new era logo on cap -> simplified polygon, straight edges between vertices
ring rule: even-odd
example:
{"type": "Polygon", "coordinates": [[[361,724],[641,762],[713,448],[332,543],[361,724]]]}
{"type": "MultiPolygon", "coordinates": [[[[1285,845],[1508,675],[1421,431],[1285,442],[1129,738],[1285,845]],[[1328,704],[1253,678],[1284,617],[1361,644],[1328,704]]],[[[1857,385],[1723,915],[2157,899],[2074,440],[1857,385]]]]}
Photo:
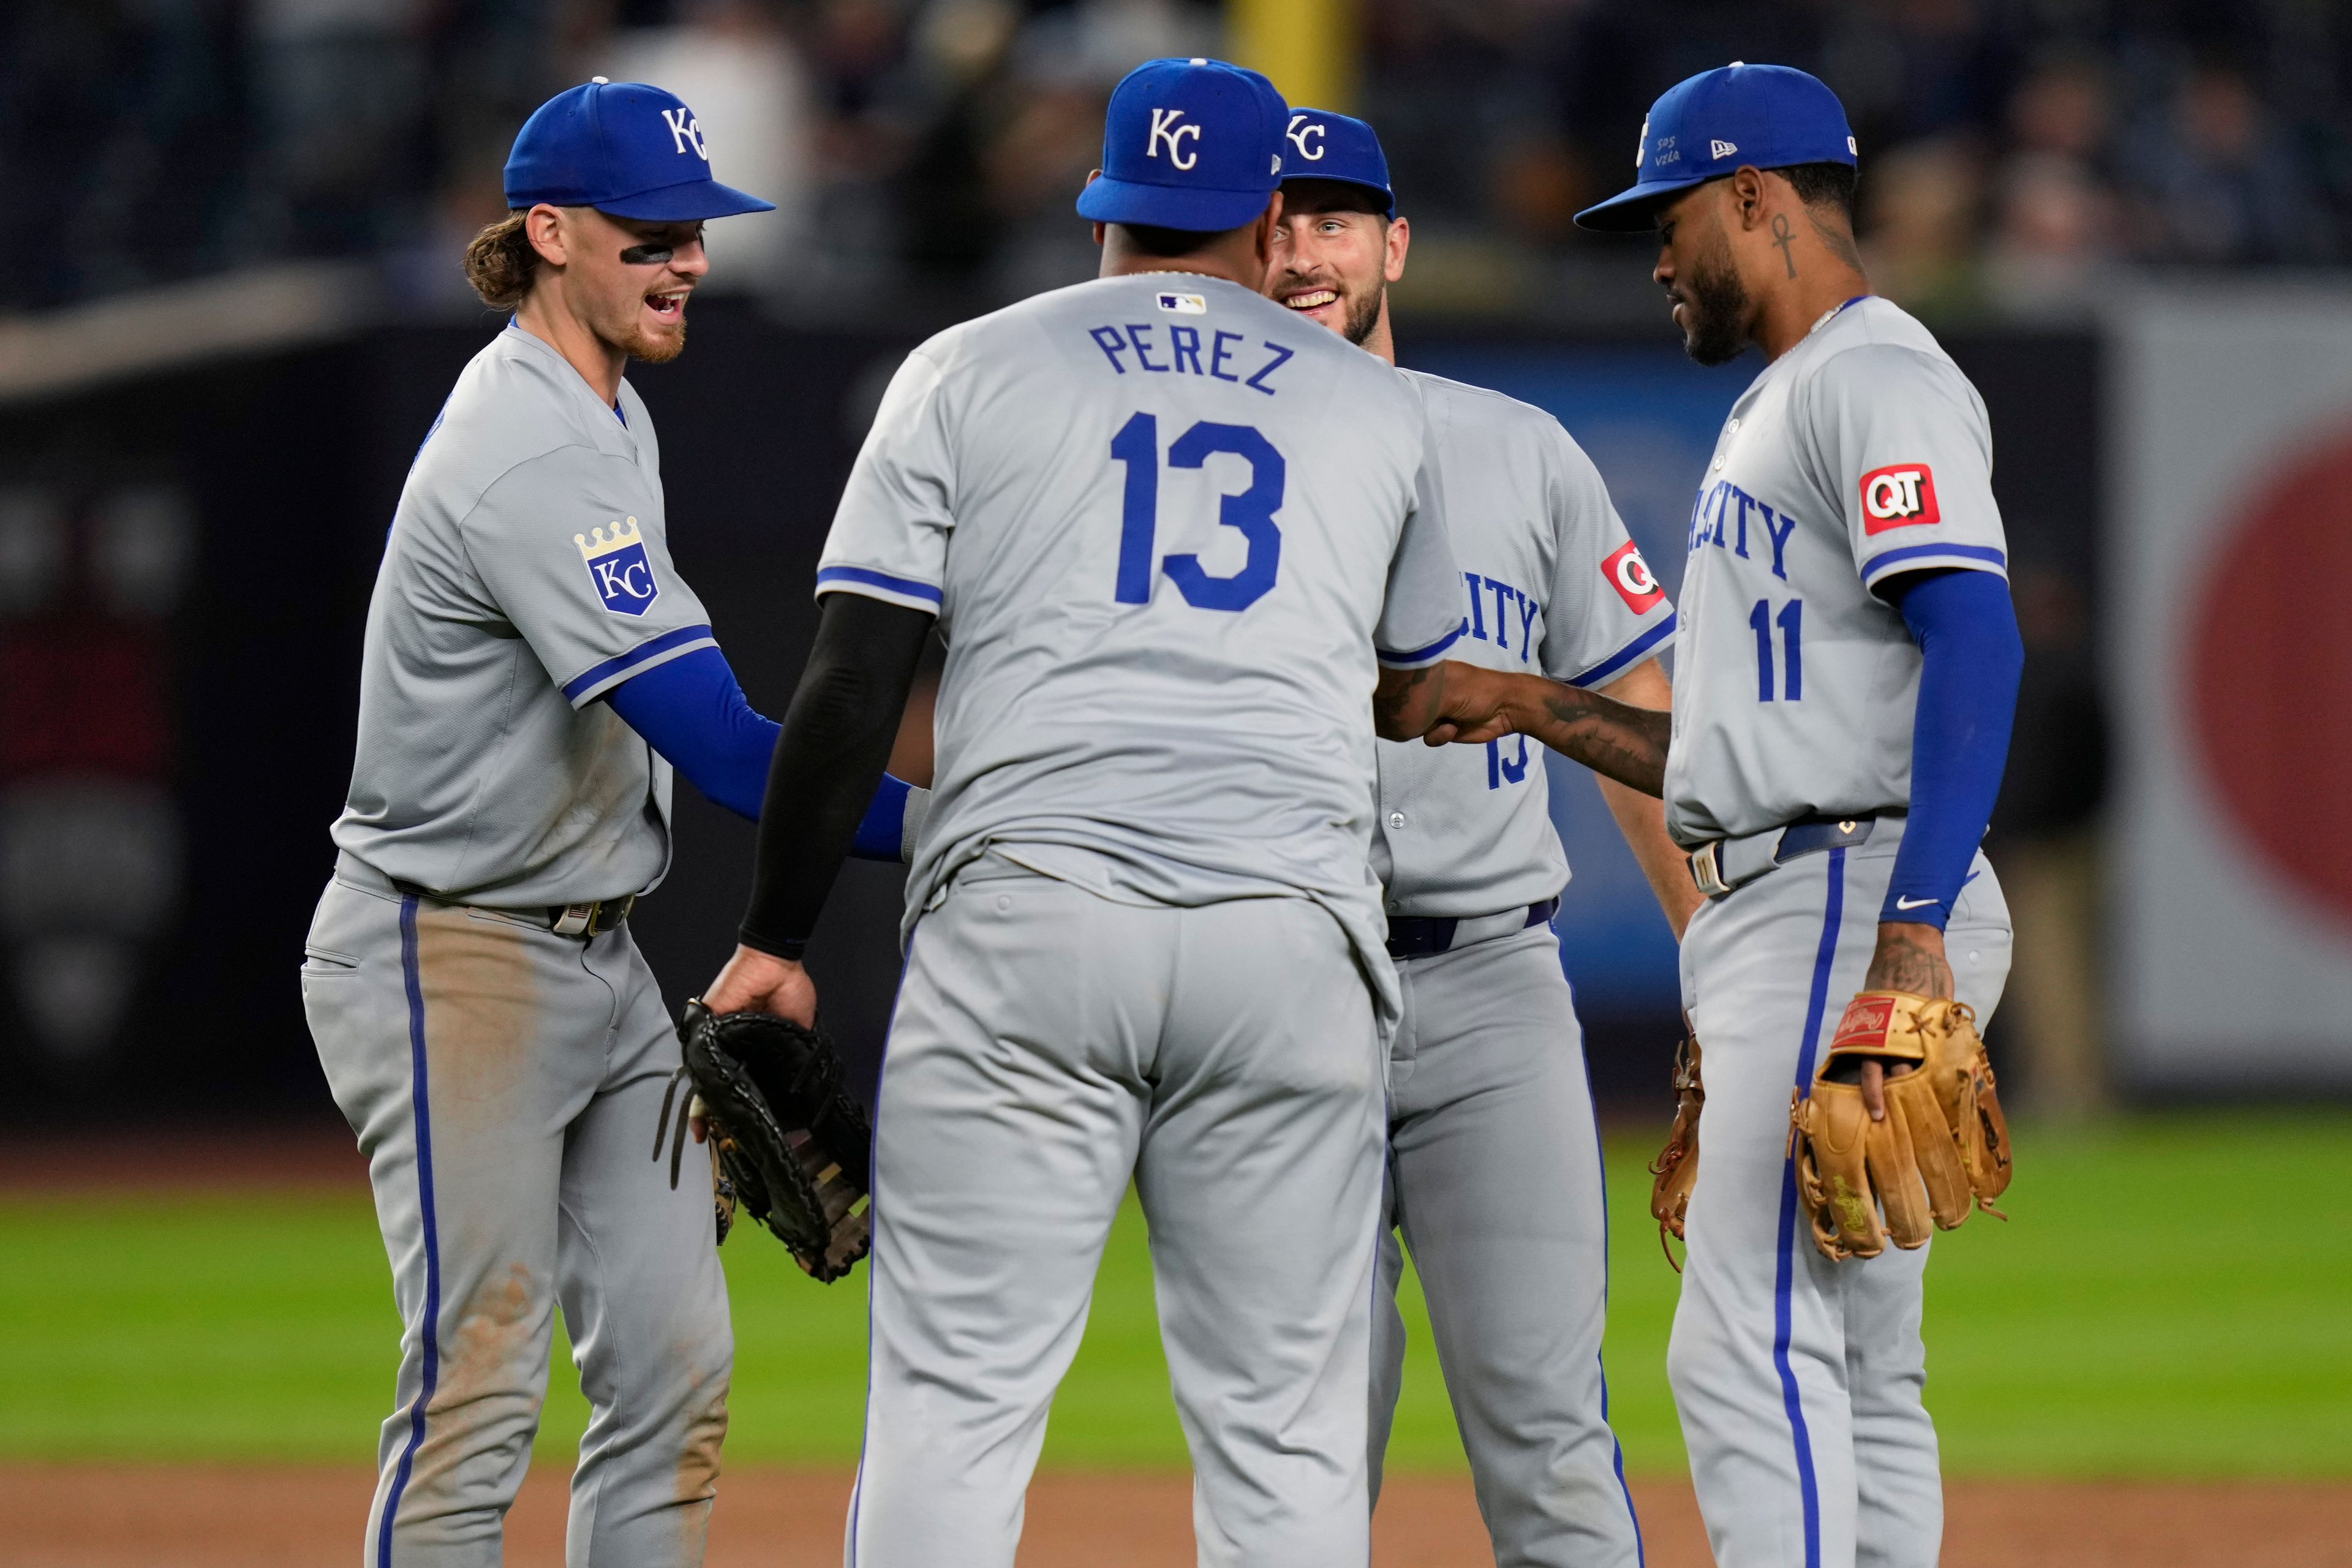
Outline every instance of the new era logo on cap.
{"type": "Polygon", "coordinates": [[[1219,61],[1195,58],[1153,60],[1130,72],[1115,89],[1107,113],[1102,171],[1077,200],[1079,214],[1097,221],[1210,232],[1236,228],[1263,214],[1279,183],[1287,106],[1263,75],[1219,61]]]}
{"type": "Polygon", "coordinates": [[[1640,172],[1634,186],[1576,216],[1580,226],[1629,232],[1650,227],[1657,206],[1696,184],[1731,174],[1741,165],[1774,170],[1811,163],[1856,163],[1855,143],[1842,105],[1827,86],[1805,72],[1785,67],[1737,63],[1686,79],[1657,99],[1644,122],[1635,163],[1640,172]]]}

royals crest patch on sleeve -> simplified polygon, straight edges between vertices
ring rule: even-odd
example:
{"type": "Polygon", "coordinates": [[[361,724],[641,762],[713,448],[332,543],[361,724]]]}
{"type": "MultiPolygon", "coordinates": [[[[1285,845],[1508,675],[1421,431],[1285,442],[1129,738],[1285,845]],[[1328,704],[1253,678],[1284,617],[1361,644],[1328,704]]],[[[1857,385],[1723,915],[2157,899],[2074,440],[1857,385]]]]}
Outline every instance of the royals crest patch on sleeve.
{"type": "Polygon", "coordinates": [[[592,535],[573,535],[599,598],[608,612],[635,617],[644,616],[656,601],[660,590],[635,517],[613,524],[609,538],[604,526],[594,529],[592,535]]]}

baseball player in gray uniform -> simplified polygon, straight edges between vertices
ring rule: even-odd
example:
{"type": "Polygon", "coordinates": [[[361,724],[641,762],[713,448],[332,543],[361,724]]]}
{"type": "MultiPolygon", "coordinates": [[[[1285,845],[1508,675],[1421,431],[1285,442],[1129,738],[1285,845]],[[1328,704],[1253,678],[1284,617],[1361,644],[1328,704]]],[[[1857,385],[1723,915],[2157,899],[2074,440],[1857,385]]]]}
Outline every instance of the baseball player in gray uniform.
{"type": "MultiPolygon", "coordinates": [[[[1841,105],[1820,81],[1787,68],[1737,64],[1687,79],[1658,100],[1643,129],[1635,185],[1580,216],[1589,226],[1658,232],[1657,271],[1692,358],[1721,364],[1756,343],[1769,361],[1727,417],[1692,511],[1665,794],[1669,827],[1707,901],[1690,921],[1681,954],[1685,1003],[1705,1052],[1697,1174],[1687,1214],[1688,1258],[1668,1365],[1714,1552],[1724,1568],[1927,1567],[1939,1552],[1942,1508],[1935,1430],[1921,1400],[1923,1248],[1832,1262],[1810,1244],[1790,1152],[1790,1097],[1809,1095],[1831,1031],[1857,989],[1955,997],[1989,1016],[2011,963],[2011,929],[1998,883],[1978,849],[2002,771],[2021,654],[2009,599],[1985,407],[1924,327],[1869,292],[1850,230],[1857,153],[1841,105]]],[[[1884,1062],[1855,1069],[1873,1115],[1884,1110],[1884,1062]]]]}
{"type": "MultiPolygon", "coordinates": [[[[1641,1541],[1609,1421],[1601,1352],[1606,1305],[1607,1234],[1601,1157],[1578,1022],[1550,922],[1570,872],[1549,817],[1546,768],[1523,734],[1472,747],[1381,742],[1374,867],[1385,885],[1390,952],[1398,962],[1404,1012],[1391,1053],[1389,1174],[1376,1300],[1370,1439],[1374,1490],[1402,1380],[1405,1334],[1394,1302],[1405,1244],[1411,1247],[1428,1300],[1435,1342],[1498,1564],[1638,1564],[1641,1541]]],[[[1454,659],[1547,678],[1663,710],[1672,693],[1656,658],[1674,637],[1675,612],[1627,534],[1591,462],[1550,415],[1495,393],[1407,370],[1431,419],[1442,508],[1467,593],[1454,659]]],[[[1393,363],[1387,284],[1402,275],[1410,241],[1372,127],[1345,116],[1307,109],[1286,127],[1284,216],[1267,288],[1271,297],[1393,363]]],[[[1602,778],[1602,792],[1677,931],[1699,901],[1654,797],[1602,778]]]]}
{"type": "Polygon", "coordinates": [[[486,300],[518,313],[463,373],[411,468],[388,539],[365,629],[356,762],[347,806],[332,830],[338,862],[305,942],[304,1006],[331,1088],[366,1153],[404,1328],[396,1410],[385,1423],[363,1560],[373,1567],[492,1565],[539,1421],[554,1306],[561,1303],[593,1414],[573,1479],[568,1563],[641,1568],[700,1562],[725,1425],[732,1348],[709,1187],[676,1189],[646,1152],[679,1047],[659,992],[624,921],[667,868],[673,763],[719,803],[755,816],[777,727],[746,705],[698,600],[670,562],[654,427],[623,372],[628,358],[666,361],[682,349],[688,295],[706,271],[701,221],[768,205],[716,183],[692,112],[660,89],[598,80],[555,97],[522,128],[505,174],[511,215],[473,242],[467,271],[486,300]]]}
{"type": "Polygon", "coordinates": [[[955,328],[915,351],[892,383],[851,478],[817,574],[824,620],[772,765],[745,942],[706,995],[717,1009],[763,1006],[806,1022],[815,999],[799,959],[935,616],[950,647],[937,709],[938,773],[908,889],[908,960],[882,1073],[877,1126],[868,1410],[846,1556],[858,1568],[1010,1565],[1051,1396],[1078,1344],[1104,1238],[1130,1179],[1150,1219],[1161,1328],[1196,1474],[1195,1531],[1203,1564],[1364,1564],[1369,1552],[1365,1390],[1381,1156],[1384,1046],[1401,1007],[1369,850],[1375,730],[1402,738],[1477,718],[1487,673],[1440,662],[1463,636],[1459,576],[1428,497],[1423,410],[1394,372],[1263,298],[1287,109],[1263,77],[1209,60],[1141,66],[1112,95],[1101,174],[1079,200],[1104,241],[1103,276],[955,328]]]}

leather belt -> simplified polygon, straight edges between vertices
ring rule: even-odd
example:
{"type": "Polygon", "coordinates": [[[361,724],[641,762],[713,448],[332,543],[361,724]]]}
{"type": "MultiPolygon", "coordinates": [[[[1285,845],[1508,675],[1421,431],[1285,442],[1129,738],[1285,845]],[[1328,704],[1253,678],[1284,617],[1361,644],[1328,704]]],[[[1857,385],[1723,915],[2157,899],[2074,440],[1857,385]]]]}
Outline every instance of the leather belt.
{"type": "MultiPolygon", "coordinates": [[[[474,906],[493,913],[539,925],[557,935],[586,941],[617,929],[627,920],[637,896],[634,894],[614,899],[576,902],[571,904],[518,908],[483,905],[474,906]]],[[[420,886],[394,879],[390,881],[396,891],[443,904],[464,904],[420,886]]]]}
{"type": "Polygon", "coordinates": [[[1811,817],[1755,834],[1707,842],[1688,857],[1687,865],[1695,885],[1709,900],[1723,899],[1732,891],[1802,856],[1864,844],[1870,838],[1877,814],[1862,814],[1846,817],[1811,817]]]}
{"type": "Polygon", "coordinates": [[[554,934],[570,937],[591,938],[616,929],[626,921],[637,896],[633,894],[617,899],[578,902],[564,906],[548,906],[544,911],[549,922],[549,928],[554,934]]]}
{"type": "Polygon", "coordinates": [[[1444,953],[1460,942],[1464,945],[1549,922],[1557,912],[1559,901],[1556,896],[1528,906],[1524,911],[1515,910],[1486,917],[1391,917],[1388,923],[1387,950],[1391,958],[1401,959],[1444,953]]]}

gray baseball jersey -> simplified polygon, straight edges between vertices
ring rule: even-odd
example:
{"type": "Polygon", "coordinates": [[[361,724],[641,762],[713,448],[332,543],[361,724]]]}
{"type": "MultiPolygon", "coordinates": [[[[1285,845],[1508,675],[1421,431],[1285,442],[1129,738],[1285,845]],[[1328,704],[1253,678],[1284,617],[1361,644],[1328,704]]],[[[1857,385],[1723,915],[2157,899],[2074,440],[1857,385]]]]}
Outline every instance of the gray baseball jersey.
{"type": "MultiPolygon", "coordinates": [[[[1603,685],[1664,648],[1675,637],[1675,611],[1629,537],[1591,459],[1550,415],[1497,393],[1411,370],[1402,374],[1423,397],[1437,453],[1441,509],[1467,592],[1464,634],[1446,657],[1500,669],[1528,669],[1582,688],[1603,685]]],[[[1379,832],[1371,858],[1393,914],[1469,918],[1537,902],[1559,893],[1570,874],[1549,816],[1548,784],[1539,748],[1517,735],[1479,747],[1381,742],[1379,832]]]]}
{"type": "Polygon", "coordinates": [[[469,363],[411,467],[388,538],[365,628],[356,763],[346,808],[332,828],[335,844],[384,877],[478,904],[530,907],[620,897],[656,885],[668,866],[671,768],[598,697],[633,675],[712,642],[707,613],[668,558],[657,447],[647,410],[625,381],[616,413],[549,343],[511,325],[469,363]]]}
{"type": "Polygon", "coordinates": [[[1195,905],[1235,898],[1302,893],[1328,904],[1370,952],[1382,950],[1379,892],[1367,866],[1375,774],[1368,705],[1380,661],[1418,668],[1459,645],[1460,581],[1436,510],[1421,403],[1387,365],[1244,288],[1200,275],[1164,273],[1094,280],[1045,294],[941,333],[911,354],[890,385],[847,486],[818,571],[819,592],[850,591],[937,612],[950,648],[937,715],[938,780],[909,884],[909,920],[986,848],[1118,901],[1195,905]]]}
{"type": "Polygon", "coordinates": [[[1759,832],[1817,813],[1839,816],[1904,809],[1911,796],[1910,752],[1922,657],[1897,612],[1872,592],[1891,574],[1947,566],[2006,574],[2004,535],[1990,488],[1991,449],[1987,413],[1975,389],[1925,328],[1890,301],[1867,296],[1840,308],[1760,374],[1732,408],[1698,493],[1690,530],[1665,795],[1669,832],[1682,845],[1759,832]]]}

